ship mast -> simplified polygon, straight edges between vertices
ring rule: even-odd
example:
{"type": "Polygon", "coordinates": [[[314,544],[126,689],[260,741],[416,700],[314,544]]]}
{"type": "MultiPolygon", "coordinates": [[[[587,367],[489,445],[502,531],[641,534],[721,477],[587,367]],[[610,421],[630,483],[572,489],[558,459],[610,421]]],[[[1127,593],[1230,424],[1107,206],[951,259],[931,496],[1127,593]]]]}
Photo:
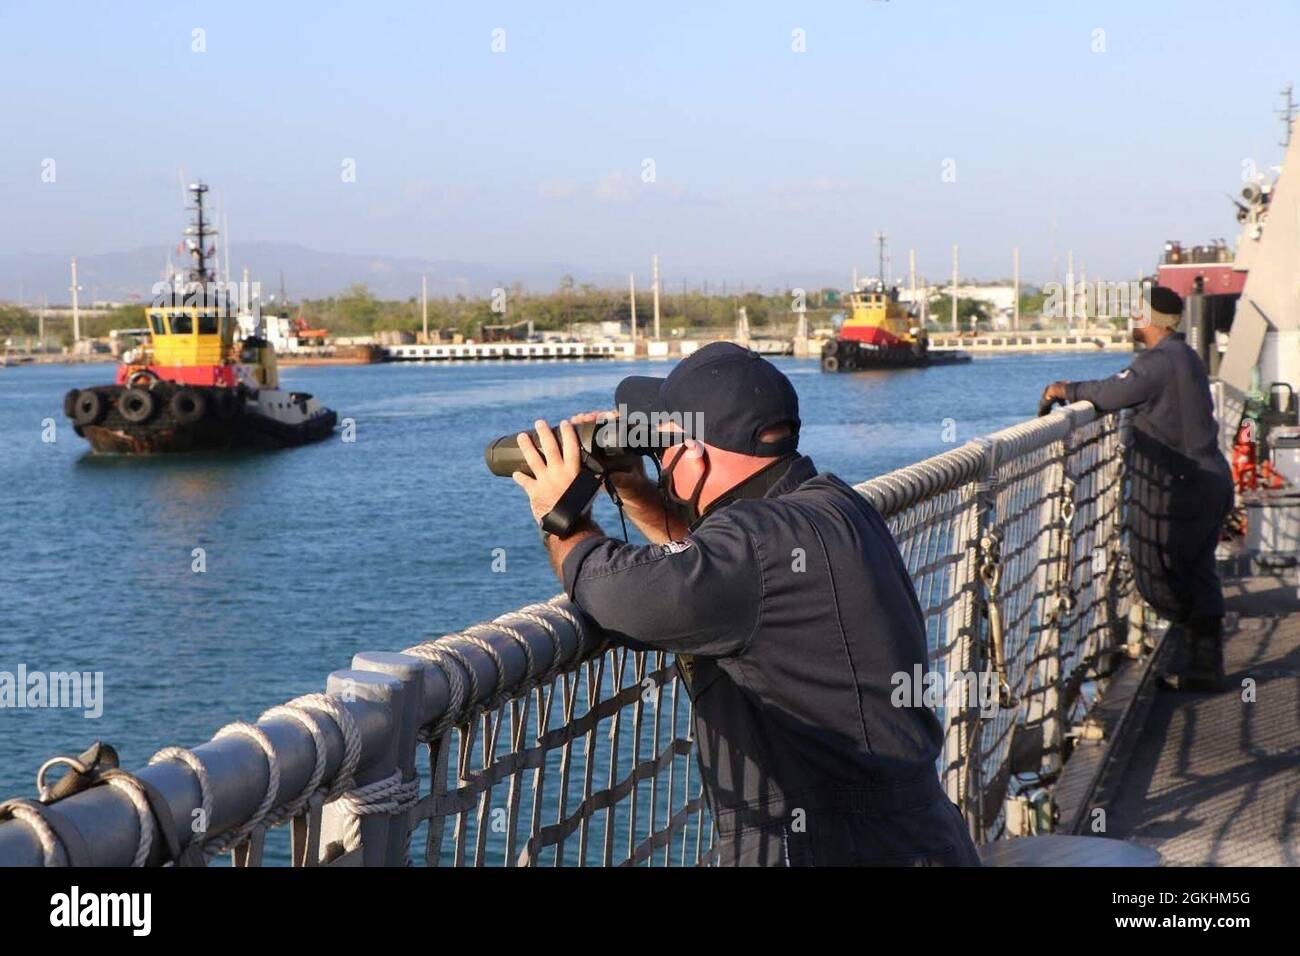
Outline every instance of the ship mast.
{"type": "Polygon", "coordinates": [[[193,182],[187,188],[193,199],[191,210],[193,218],[185,230],[185,246],[191,260],[191,266],[185,274],[186,284],[206,286],[213,278],[208,263],[208,241],[217,235],[217,230],[210,225],[205,215],[204,198],[210,187],[200,182],[193,182]]]}
{"type": "Polygon", "coordinates": [[[885,267],[885,251],[886,235],[881,231],[877,231],[875,236],[878,246],[878,273],[880,286],[883,290],[886,284],[885,267]]]}
{"type": "Polygon", "coordinates": [[[1293,97],[1294,88],[1292,84],[1288,84],[1281,92],[1284,99],[1284,104],[1282,109],[1276,111],[1284,124],[1284,139],[1278,144],[1285,148],[1290,146],[1293,120],[1295,116],[1297,104],[1293,97]]]}

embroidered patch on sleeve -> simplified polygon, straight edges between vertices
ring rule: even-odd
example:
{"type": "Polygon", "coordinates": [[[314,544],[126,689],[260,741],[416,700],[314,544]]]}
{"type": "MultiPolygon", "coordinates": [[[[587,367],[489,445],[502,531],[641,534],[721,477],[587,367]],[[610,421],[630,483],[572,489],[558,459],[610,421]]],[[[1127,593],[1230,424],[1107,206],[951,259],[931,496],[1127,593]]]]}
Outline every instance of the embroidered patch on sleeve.
{"type": "Polygon", "coordinates": [[[674,555],[686,551],[692,546],[692,542],[686,539],[667,542],[660,546],[664,555],[674,555]]]}

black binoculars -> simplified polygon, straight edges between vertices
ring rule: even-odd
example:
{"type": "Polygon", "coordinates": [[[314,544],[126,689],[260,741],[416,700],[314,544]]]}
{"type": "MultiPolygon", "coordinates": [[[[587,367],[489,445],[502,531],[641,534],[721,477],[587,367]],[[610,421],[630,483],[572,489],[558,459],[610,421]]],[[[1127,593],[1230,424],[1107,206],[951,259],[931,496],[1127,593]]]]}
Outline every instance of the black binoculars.
{"type": "MultiPolygon", "coordinates": [[[[611,472],[631,470],[642,455],[654,453],[652,448],[628,448],[628,439],[616,415],[574,425],[582,452],[583,467],[566,491],[542,521],[541,526],[548,534],[564,537],[572,532],[611,472]]],[[[490,472],[495,476],[509,477],[518,471],[535,478],[517,443],[517,434],[501,436],[489,443],[485,451],[485,461],[490,472]]],[[[560,427],[551,428],[558,445],[562,442],[560,427]]]]}
{"type": "MultiPolygon", "coordinates": [[[[646,453],[623,447],[616,418],[609,418],[574,425],[583,453],[583,465],[596,474],[631,469],[641,455],[646,453]]],[[[496,476],[509,477],[518,472],[534,477],[517,443],[516,434],[495,438],[485,449],[485,461],[489,471],[496,476]]],[[[551,428],[557,443],[561,442],[559,426],[551,428]]]]}

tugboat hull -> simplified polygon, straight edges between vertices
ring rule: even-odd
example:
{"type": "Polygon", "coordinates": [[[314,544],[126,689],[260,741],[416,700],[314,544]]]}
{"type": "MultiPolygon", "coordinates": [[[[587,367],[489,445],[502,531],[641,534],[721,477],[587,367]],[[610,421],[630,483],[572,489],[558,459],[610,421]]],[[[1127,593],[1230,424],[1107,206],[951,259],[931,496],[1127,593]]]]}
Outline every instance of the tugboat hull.
{"type": "Polygon", "coordinates": [[[946,351],[936,352],[929,350],[924,342],[893,345],[875,345],[854,340],[837,338],[827,343],[823,349],[821,362],[822,370],[829,373],[902,368],[921,368],[937,365],[958,364],[970,361],[970,356],[964,352],[946,351]]]}
{"type": "Polygon", "coordinates": [[[147,389],[108,385],[70,392],[65,400],[65,412],[72,421],[77,434],[85,438],[96,453],[141,455],[241,449],[271,449],[297,446],[329,437],[338,422],[335,411],[318,407],[310,396],[297,393],[275,393],[285,398],[270,410],[263,410],[257,397],[242,390],[221,387],[183,386],[160,381],[147,389]]]}

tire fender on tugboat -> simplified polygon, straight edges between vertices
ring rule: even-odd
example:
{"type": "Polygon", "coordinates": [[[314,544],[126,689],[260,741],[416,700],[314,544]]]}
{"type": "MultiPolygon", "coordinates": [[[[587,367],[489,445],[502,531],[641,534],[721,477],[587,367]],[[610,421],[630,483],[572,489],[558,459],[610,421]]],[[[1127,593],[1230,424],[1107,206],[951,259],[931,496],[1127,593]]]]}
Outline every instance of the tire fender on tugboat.
{"type": "Polygon", "coordinates": [[[133,424],[141,424],[149,420],[155,412],[157,403],[152,393],[136,386],[123,390],[118,398],[117,405],[118,411],[122,418],[133,424]]]}
{"type": "Polygon", "coordinates": [[[107,410],[105,401],[101,393],[93,390],[85,390],[78,393],[74,405],[72,418],[75,424],[83,427],[97,425],[102,419],[107,410]]]}
{"type": "Polygon", "coordinates": [[[208,403],[205,395],[190,388],[181,388],[175,392],[170,401],[170,412],[178,424],[187,425],[196,423],[204,418],[208,409],[208,403]]]}

